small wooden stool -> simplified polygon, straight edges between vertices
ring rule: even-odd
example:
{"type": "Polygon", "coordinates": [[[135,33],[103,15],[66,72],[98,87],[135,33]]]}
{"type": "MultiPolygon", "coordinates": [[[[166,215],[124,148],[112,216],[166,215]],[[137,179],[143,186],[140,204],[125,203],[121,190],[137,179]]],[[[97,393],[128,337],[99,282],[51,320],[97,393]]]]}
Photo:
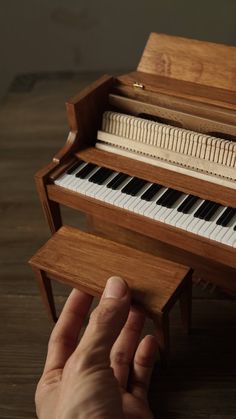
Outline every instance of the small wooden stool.
{"type": "Polygon", "coordinates": [[[101,295],[107,280],[110,276],[117,275],[125,279],[131,290],[133,302],[140,304],[145,308],[147,315],[153,319],[162,357],[166,357],[169,349],[169,313],[175,302],[179,299],[183,323],[187,333],[190,329],[191,317],[191,306],[192,272],[190,268],[117,243],[94,235],[89,234],[68,226],[62,226],[29,261],[38,281],[42,297],[51,318],[56,322],[56,313],[50,280],[55,279],[95,296],[101,295]]]}

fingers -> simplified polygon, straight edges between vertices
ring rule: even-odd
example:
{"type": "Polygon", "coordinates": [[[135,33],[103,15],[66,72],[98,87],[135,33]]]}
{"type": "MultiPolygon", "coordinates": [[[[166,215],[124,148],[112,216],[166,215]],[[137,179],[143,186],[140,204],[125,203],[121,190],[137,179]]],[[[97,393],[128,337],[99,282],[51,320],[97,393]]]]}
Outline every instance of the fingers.
{"type": "Polygon", "coordinates": [[[111,367],[113,368],[114,374],[119,383],[120,386],[126,390],[127,386],[127,383],[130,371],[130,366],[133,361],[133,358],[139,342],[141,332],[144,324],[145,318],[144,312],[132,307],[129,313],[127,321],[118,338],[113,346],[111,353],[111,367]]]}
{"type": "Polygon", "coordinates": [[[147,400],[147,394],[150,382],[150,380],[153,368],[155,362],[158,345],[155,337],[151,335],[147,335],[140,343],[136,352],[134,359],[133,366],[133,370],[130,379],[130,390],[132,394],[136,397],[141,399],[145,401],[147,400]]]}
{"type": "Polygon", "coordinates": [[[67,300],[60,316],[54,328],[49,341],[47,357],[44,372],[47,372],[59,368],[63,368],[67,360],[76,348],[79,332],[91,305],[92,301],[92,297],[89,295],[74,289],[71,293],[67,300]]]}
{"type": "Polygon", "coordinates": [[[110,366],[110,352],[112,347],[127,319],[130,306],[130,293],[127,284],[120,277],[111,277],[107,282],[105,289],[99,304],[92,314],[91,313],[90,321],[74,355],[80,360],[80,365],[83,361],[88,367],[92,365],[94,367],[101,365],[110,366]]]}

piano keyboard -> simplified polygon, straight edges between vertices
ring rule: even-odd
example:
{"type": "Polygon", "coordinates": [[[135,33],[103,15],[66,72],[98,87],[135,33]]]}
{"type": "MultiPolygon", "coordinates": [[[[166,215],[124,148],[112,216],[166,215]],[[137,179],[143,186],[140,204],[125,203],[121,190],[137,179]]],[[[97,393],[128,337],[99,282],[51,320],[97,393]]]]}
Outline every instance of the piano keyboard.
{"type": "Polygon", "coordinates": [[[188,194],[134,177],[116,171],[80,160],[57,178],[54,183],[69,190],[76,192],[144,216],[157,221],[162,222],[181,229],[232,247],[236,249],[236,209],[231,207],[226,207],[211,201],[202,199],[196,196],[188,194]]]}

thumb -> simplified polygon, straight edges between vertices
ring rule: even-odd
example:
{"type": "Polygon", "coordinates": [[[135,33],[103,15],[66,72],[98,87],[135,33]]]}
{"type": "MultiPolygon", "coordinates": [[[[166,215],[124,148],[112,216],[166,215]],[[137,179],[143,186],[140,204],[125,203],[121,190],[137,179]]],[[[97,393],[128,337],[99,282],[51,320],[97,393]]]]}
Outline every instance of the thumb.
{"type": "Polygon", "coordinates": [[[127,319],[130,307],[130,292],[128,286],[124,280],[119,277],[110,277],[107,283],[98,306],[91,314],[89,323],[79,344],[76,351],[78,357],[82,356],[86,358],[86,364],[92,366],[100,364],[106,364],[110,365],[110,352],[113,345],[121,331],[127,319]]]}

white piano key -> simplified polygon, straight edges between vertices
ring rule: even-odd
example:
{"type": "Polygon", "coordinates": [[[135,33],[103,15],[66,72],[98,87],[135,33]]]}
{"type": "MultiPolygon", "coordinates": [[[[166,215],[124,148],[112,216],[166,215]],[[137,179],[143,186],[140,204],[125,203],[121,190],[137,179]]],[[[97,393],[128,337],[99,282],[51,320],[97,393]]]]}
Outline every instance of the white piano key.
{"type": "Polygon", "coordinates": [[[217,237],[218,240],[222,243],[228,244],[227,243],[227,241],[230,240],[232,234],[233,236],[234,232],[234,229],[233,231],[236,221],[236,215],[234,215],[230,221],[227,226],[224,227],[225,231],[225,233],[223,234],[219,234],[217,237]]]}
{"type": "MultiPolygon", "coordinates": [[[[161,188],[152,198],[150,201],[148,201],[140,199],[140,203],[134,208],[134,212],[139,213],[137,214],[145,215],[146,210],[150,209],[152,204],[154,208],[155,204],[156,206],[156,202],[159,197],[163,192],[163,188],[161,188]]],[[[151,185],[152,187],[152,184],[151,185]]]]}
{"type": "MultiPolygon", "coordinates": [[[[123,203],[125,203],[129,198],[131,196],[125,193],[121,191],[123,190],[118,191],[120,192],[118,196],[117,194],[117,197],[114,202],[114,205],[116,205],[122,208],[123,207],[123,203]]],[[[134,177],[129,177],[129,178],[121,189],[123,189],[123,187],[127,185],[133,178],[134,177]]]]}
{"type": "Polygon", "coordinates": [[[233,227],[229,229],[227,233],[225,235],[222,240],[222,243],[233,246],[236,239],[236,231],[234,229],[235,224],[236,226],[236,222],[233,227]]]}
{"type": "Polygon", "coordinates": [[[91,186],[86,189],[85,192],[86,195],[91,197],[95,197],[93,196],[99,193],[98,192],[105,188],[105,187],[112,179],[116,174],[112,173],[101,185],[90,181],[89,182],[91,186]]]}
{"type": "Polygon", "coordinates": [[[76,169],[75,170],[72,174],[67,174],[66,172],[57,179],[55,180],[55,184],[56,184],[63,187],[68,188],[69,188],[69,185],[73,183],[77,178],[75,177],[76,173],[78,173],[81,169],[87,165],[87,164],[85,161],[81,166],[76,169]]]}
{"type": "Polygon", "coordinates": [[[127,199],[129,200],[124,199],[124,200],[122,203],[122,207],[131,211],[134,212],[134,207],[136,207],[140,202],[141,201],[143,202],[140,197],[150,186],[152,184],[148,183],[148,185],[144,185],[140,190],[135,196],[129,195],[127,194],[129,198],[127,199]]]}
{"type": "Polygon", "coordinates": [[[210,238],[210,236],[216,227],[217,225],[216,223],[218,219],[226,209],[224,206],[220,206],[217,210],[214,215],[209,222],[209,224],[206,224],[201,227],[198,232],[199,234],[205,237],[210,238]]]}
{"type": "Polygon", "coordinates": [[[213,231],[209,236],[210,239],[213,240],[220,241],[216,238],[219,236],[223,236],[226,230],[225,229],[226,227],[220,225],[216,225],[215,229],[213,231]]]}
{"type": "Polygon", "coordinates": [[[162,187],[158,192],[155,197],[155,201],[150,205],[150,207],[145,208],[143,212],[143,215],[147,216],[153,219],[155,215],[162,207],[155,202],[166,192],[168,188],[162,187]]]}
{"type": "Polygon", "coordinates": [[[187,214],[183,214],[183,212],[181,216],[177,221],[176,219],[175,226],[185,230],[187,230],[187,228],[195,219],[194,215],[193,215],[198,208],[199,208],[203,201],[202,199],[198,199],[195,203],[191,208],[187,214]]]}
{"type": "Polygon", "coordinates": [[[115,191],[112,189],[107,187],[107,185],[109,182],[119,174],[119,172],[114,172],[110,178],[108,182],[103,188],[102,187],[98,195],[99,199],[102,200],[112,191],[115,191]]]}
{"type": "Polygon", "coordinates": [[[174,204],[171,208],[168,208],[168,210],[165,214],[162,219],[165,223],[173,225],[172,224],[172,220],[177,213],[178,212],[177,209],[186,198],[189,195],[187,195],[183,193],[174,204]]]}
{"type": "Polygon", "coordinates": [[[78,178],[79,180],[77,184],[73,186],[73,189],[77,192],[86,194],[86,190],[91,187],[91,182],[89,182],[89,178],[94,174],[101,168],[99,167],[95,167],[91,172],[82,179],[78,178]]]}
{"type": "Polygon", "coordinates": [[[203,219],[199,219],[198,222],[193,225],[188,231],[191,231],[193,233],[198,233],[201,228],[207,225],[208,225],[209,222],[203,219]]]}
{"type": "Polygon", "coordinates": [[[102,185],[95,184],[93,184],[97,186],[93,188],[88,191],[89,195],[94,198],[102,200],[103,195],[109,190],[111,189],[107,188],[108,183],[118,174],[118,172],[114,172],[104,181],[102,185]]]}
{"type": "MultiPolygon", "coordinates": [[[[70,181],[64,186],[67,188],[72,191],[77,191],[77,188],[81,186],[84,182],[90,175],[90,172],[85,179],[82,179],[78,177],[76,177],[76,175],[82,168],[81,166],[80,169],[76,171],[74,175],[72,176],[71,181],[70,181]]],[[[85,164],[83,167],[84,167],[87,165],[85,164]]]]}
{"type": "Polygon", "coordinates": [[[105,202],[109,203],[114,205],[115,201],[121,198],[121,189],[130,181],[131,177],[128,177],[127,179],[122,182],[116,190],[111,190],[111,193],[107,193],[109,194],[104,197],[105,202]]]}
{"type": "Polygon", "coordinates": [[[154,212],[152,216],[153,218],[154,219],[158,221],[162,221],[165,216],[165,215],[167,212],[168,208],[165,207],[161,205],[157,205],[157,210],[154,212]]]}

